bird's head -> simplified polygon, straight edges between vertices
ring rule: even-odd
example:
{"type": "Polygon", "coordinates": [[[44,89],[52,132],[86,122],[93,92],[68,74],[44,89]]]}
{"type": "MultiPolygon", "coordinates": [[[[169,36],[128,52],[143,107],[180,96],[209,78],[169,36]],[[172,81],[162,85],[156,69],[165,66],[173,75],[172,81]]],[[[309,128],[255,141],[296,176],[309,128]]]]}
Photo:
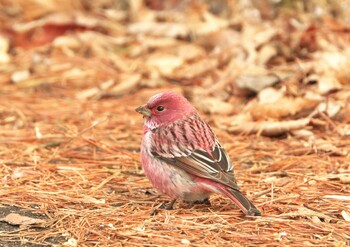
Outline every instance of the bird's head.
{"type": "Polygon", "coordinates": [[[166,126],[172,123],[177,120],[191,116],[196,113],[196,109],[190,104],[186,98],[179,94],[171,91],[165,91],[152,96],[146,104],[138,107],[136,111],[144,116],[146,126],[150,129],[159,128],[157,127],[166,126]]]}

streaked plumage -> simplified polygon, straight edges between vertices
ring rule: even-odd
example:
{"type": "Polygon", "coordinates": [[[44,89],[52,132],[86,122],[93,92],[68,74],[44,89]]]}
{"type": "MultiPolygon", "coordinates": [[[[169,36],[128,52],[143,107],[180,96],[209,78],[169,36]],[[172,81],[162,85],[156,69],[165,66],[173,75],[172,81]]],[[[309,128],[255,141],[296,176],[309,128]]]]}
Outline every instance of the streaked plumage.
{"type": "Polygon", "coordinates": [[[173,92],[168,91],[153,96],[146,105],[139,107],[135,110],[144,115],[145,119],[144,134],[141,147],[141,160],[145,173],[155,188],[173,198],[191,202],[206,199],[212,193],[219,193],[228,196],[245,213],[249,215],[261,215],[258,209],[244,196],[239,191],[233,171],[233,166],[227,154],[217,139],[209,125],[199,117],[194,107],[182,96],[173,92]]]}

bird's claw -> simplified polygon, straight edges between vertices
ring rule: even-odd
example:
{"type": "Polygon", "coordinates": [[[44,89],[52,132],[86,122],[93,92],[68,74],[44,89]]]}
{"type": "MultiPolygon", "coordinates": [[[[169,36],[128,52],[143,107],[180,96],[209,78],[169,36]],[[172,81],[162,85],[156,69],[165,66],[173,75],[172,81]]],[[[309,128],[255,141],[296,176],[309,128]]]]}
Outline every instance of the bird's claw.
{"type": "Polygon", "coordinates": [[[206,199],[194,201],[193,204],[201,204],[211,206],[211,201],[210,203],[209,198],[204,198],[206,199]]]}
{"type": "Polygon", "coordinates": [[[173,210],[174,209],[173,206],[176,201],[176,199],[172,200],[168,205],[165,203],[161,203],[163,204],[159,207],[162,209],[169,210],[173,210]]]}

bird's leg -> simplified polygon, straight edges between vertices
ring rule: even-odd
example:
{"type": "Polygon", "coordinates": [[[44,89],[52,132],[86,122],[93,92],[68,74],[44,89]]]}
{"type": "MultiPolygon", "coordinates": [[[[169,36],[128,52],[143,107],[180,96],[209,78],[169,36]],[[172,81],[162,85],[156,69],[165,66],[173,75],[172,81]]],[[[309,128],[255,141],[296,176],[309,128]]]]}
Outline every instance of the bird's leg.
{"type": "Polygon", "coordinates": [[[176,201],[176,199],[174,199],[167,205],[164,203],[159,207],[166,210],[173,210],[173,206],[176,201]]]}
{"type": "Polygon", "coordinates": [[[209,198],[204,198],[206,199],[194,201],[193,204],[202,204],[206,205],[211,206],[211,204],[209,200],[209,198]]]}
{"type": "Polygon", "coordinates": [[[211,204],[209,200],[209,198],[206,198],[202,200],[198,200],[189,202],[188,207],[189,209],[193,207],[194,205],[199,204],[206,205],[210,206],[211,204]]]}

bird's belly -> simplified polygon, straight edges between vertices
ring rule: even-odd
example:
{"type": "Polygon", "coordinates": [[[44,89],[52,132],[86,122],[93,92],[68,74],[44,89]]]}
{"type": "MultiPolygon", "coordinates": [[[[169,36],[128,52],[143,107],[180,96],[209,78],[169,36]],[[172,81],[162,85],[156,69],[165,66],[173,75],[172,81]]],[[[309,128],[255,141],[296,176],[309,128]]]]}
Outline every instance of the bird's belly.
{"type": "Polygon", "coordinates": [[[201,186],[198,185],[192,176],[185,171],[173,166],[166,163],[147,154],[148,155],[142,155],[143,170],[155,189],[171,197],[176,199],[180,199],[186,201],[193,201],[202,200],[208,198],[210,192],[206,190],[201,186]]]}

